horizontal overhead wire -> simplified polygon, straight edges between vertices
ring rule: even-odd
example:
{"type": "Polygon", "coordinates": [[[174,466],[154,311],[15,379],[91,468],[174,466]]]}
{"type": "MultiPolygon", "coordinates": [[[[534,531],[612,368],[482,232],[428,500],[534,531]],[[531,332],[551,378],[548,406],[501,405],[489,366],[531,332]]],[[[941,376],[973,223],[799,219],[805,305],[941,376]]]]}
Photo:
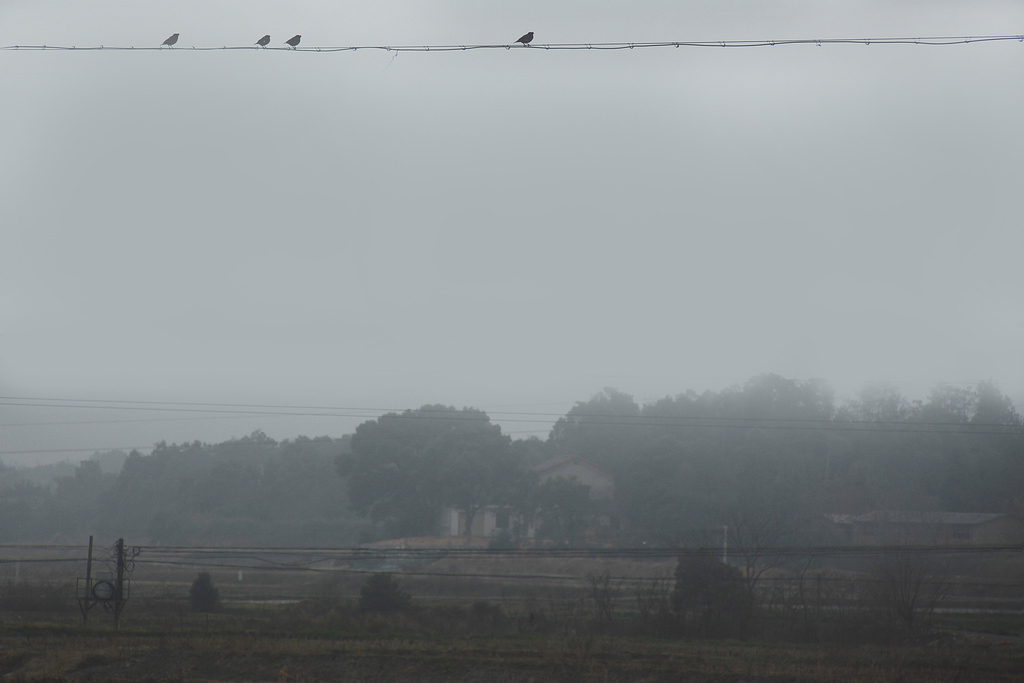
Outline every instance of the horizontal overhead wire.
{"type": "MultiPolygon", "coordinates": [[[[188,557],[257,558],[263,561],[275,556],[295,557],[313,555],[320,561],[327,559],[351,561],[374,559],[413,559],[498,557],[505,560],[546,558],[569,559],[577,558],[598,559],[604,558],[653,559],[676,559],[682,556],[719,556],[724,552],[721,546],[658,546],[602,548],[549,548],[545,547],[514,549],[447,547],[414,547],[244,546],[185,546],[139,545],[140,554],[145,558],[168,556],[179,558],[188,557]]],[[[916,544],[868,545],[730,545],[727,553],[731,556],[754,553],[762,556],[802,556],[832,557],[836,556],[925,555],[958,556],[1024,552],[1024,543],[1015,543],[964,545],[916,544]]],[[[56,551],[85,552],[86,544],[52,544],[12,543],[0,545],[0,553],[38,551],[56,551]]]]}
{"type": "MultiPolygon", "coordinates": [[[[139,556],[132,561],[137,565],[265,572],[292,572],[333,575],[396,572],[404,577],[510,580],[592,582],[593,575],[537,572],[491,571],[481,568],[459,571],[452,568],[428,568],[423,564],[439,560],[493,558],[535,560],[539,558],[605,560],[619,559],[676,561],[695,556],[720,557],[724,549],[710,547],[692,548],[643,548],[561,549],[541,548],[517,550],[450,548],[297,548],[141,546],[139,556]],[[386,569],[375,565],[387,561],[404,563],[405,567],[386,569]]],[[[731,548],[728,556],[735,558],[750,557],[781,559],[787,557],[806,563],[809,559],[867,558],[876,560],[891,557],[924,556],[950,559],[969,556],[989,558],[1005,554],[1018,555],[1024,548],[1019,544],[976,546],[810,546],[731,548]]],[[[18,563],[83,563],[86,557],[26,557],[25,552],[41,549],[83,551],[83,546],[25,545],[0,545],[0,551],[19,551],[15,557],[0,557],[0,565],[18,563]]],[[[959,582],[960,586],[1019,588],[1020,582],[990,581],[959,582]]],[[[614,576],[614,581],[663,582],[672,578],[667,576],[614,576]]],[[[820,577],[824,581],[868,583],[881,581],[868,577],[820,577]]],[[[794,577],[766,577],[762,581],[791,581],[794,577]]]]}
{"type": "MultiPolygon", "coordinates": [[[[493,421],[503,424],[517,423],[546,426],[545,430],[533,430],[528,433],[539,433],[560,423],[568,426],[679,429],[760,430],[837,433],[842,432],[875,432],[893,435],[928,434],[935,435],[1024,437],[1024,426],[1017,424],[981,423],[919,420],[854,420],[826,418],[686,415],[552,413],[515,411],[473,412],[453,411],[447,408],[424,407],[407,412],[399,408],[185,402],[127,401],[88,399],[39,398],[0,396],[0,406],[24,408],[44,408],[133,411],[194,415],[190,418],[174,418],[183,421],[190,419],[297,418],[355,418],[363,420],[442,420],[493,421]]],[[[152,445],[84,448],[0,450],[0,455],[26,455],[46,453],[72,453],[117,450],[150,450],[152,445]]],[[[36,422],[0,424],[0,427],[36,426],[36,422]]],[[[89,424],[89,421],[50,422],[46,424],[89,424]]],[[[96,423],[129,422],[134,420],[101,420],[96,423]]]]}
{"type": "MultiPolygon", "coordinates": [[[[563,421],[574,426],[695,426],[699,427],[738,426],[745,428],[778,428],[774,425],[817,425],[822,429],[845,429],[942,433],[1013,433],[1021,429],[1021,425],[1015,424],[921,420],[867,420],[791,417],[629,414],[621,413],[567,413],[481,410],[467,412],[429,406],[411,409],[376,407],[362,407],[188,402],[10,397],[0,397],[0,406],[28,408],[58,408],[211,414],[225,414],[236,417],[254,416],[337,417],[377,420],[410,420],[481,421],[493,419],[501,422],[548,423],[563,421]]],[[[11,423],[0,426],[35,426],[42,423],[11,423]]],[[[60,421],[44,424],[68,424],[60,421]]]]}
{"type": "Polygon", "coordinates": [[[804,45],[902,45],[947,46],[988,42],[1024,41],[1024,34],[1011,35],[949,36],[857,38],[811,38],[760,40],[696,40],[610,42],[506,44],[385,45],[316,46],[290,47],[263,47],[256,45],[232,46],[136,46],[16,45],[0,46],[0,50],[164,51],[211,51],[268,50],[284,52],[327,53],[364,51],[411,52],[446,52],[492,50],[625,50],[655,48],[747,48],[804,45]]]}

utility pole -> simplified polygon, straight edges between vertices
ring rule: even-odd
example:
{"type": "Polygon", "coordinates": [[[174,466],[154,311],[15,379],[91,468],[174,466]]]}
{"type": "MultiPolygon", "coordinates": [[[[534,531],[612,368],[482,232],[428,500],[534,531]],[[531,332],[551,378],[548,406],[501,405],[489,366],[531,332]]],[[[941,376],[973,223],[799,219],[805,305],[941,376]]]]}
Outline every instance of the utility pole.
{"type": "Polygon", "coordinates": [[[90,599],[92,592],[92,564],[94,537],[90,535],[89,540],[85,586],[85,598],[79,598],[80,608],[82,612],[83,620],[83,628],[86,628],[88,624],[88,612],[91,606],[90,599]]]}
{"type": "MultiPolygon", "coordinates": [[[[94,581],[92,567],[94,538],[90,535],[86,574],[84,581],[84,589],[80,588],[78,602],[83,615],[83,628],[88,625],[88,611],[97,604],[102,604],[105,610],[114,615],[114,626],[117,630],[120,625],[120,617],[129,596],[129,582],[128,575],[134,570],[134,559],[141,551],[136,547],[127,549],[123,538],[118,539],[112,551],[112,557],[114,564],[114,576],[94,581]]],[[[79,579],[79,586],[82,587],[82,579],[79,579]]]]}
{"type": "Polygon", "coordinates": [[[116,562],[115,595],[113,602],[114,626],[116,631],[119,627],[120,616],[125,602],[124,589],[125,555],[124,538],[119,538],[115,546],[116,562]]]}

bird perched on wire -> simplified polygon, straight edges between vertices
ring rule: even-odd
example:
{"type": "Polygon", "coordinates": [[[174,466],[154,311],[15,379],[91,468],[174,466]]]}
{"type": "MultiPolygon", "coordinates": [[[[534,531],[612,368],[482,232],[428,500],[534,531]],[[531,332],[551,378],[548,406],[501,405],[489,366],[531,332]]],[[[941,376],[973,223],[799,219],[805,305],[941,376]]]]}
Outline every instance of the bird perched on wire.
{"type": "Polygon", "coordinates": [[[168,37],[161,45],[172,46],[177,42],[179,37],[179,33],[175,33],[168,37]]]}
{"type": "Polygon", "coordinates": [[[294,49],[299,43],[301,39],[301,35],[296,35],[284,42],[289,45],[294,49]]]}
{"type": "Polygon", "coordinates": [[[260,38],[255,44],[261,47],[266,47],[269,43],[272,37],[268,34],[260,38]]]}
{"type": "Polygon", "coordinates": [[[525,34],[519,38],[516,42],[521,43],[525,46],[529,44],[534,38],[534,34],[532,31],[525,34]]]}

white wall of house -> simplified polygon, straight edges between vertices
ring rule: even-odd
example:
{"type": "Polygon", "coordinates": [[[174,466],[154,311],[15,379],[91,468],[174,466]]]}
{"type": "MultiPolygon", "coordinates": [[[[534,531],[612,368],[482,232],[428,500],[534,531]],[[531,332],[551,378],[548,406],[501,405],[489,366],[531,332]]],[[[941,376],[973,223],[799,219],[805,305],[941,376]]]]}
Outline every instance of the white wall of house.
{"type": "MultiPolygon", "coordinates": [[[[479,510],[474,516],[471,533],[472,537],[488,537],[495,536],[502,530],[498,525],[498,520],[504,510],[497,506],[488,506],[479,510]]],[[[465,512],[449,507],[442,512],[442,535],[455,537],[464,535],[466,527],[465,512]]]]}
{"type": "MultiPolygon", "coordinates": [[[[589,487],[591,500],[612,500],[615,494],[615,477],[610,473],[578,457],[565,456],[544,462],[534,468],[541,483],[558,478],[563,478],[589,487]]],[[[504,529],[498,525],[499,517],[510,531],[517,525],[516,520],[511,518],[507,509],[500,506],[485,506],[475,514],[470,535],[474,537],[495,537],[504,529]]],[[[453,537],[464,536],[466,528],[465,512],[447,506],[442,513],[440,527],[443,536],[453,537]]],[[[534,537],[536,529],[531,525],[520,530],[528,539],[534,537]]]]}

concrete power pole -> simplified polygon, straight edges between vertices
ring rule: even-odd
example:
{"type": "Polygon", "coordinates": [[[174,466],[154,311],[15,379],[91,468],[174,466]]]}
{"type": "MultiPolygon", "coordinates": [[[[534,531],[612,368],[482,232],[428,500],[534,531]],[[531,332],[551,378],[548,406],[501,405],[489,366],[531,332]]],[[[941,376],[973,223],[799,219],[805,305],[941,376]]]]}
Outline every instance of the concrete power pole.
{"type": "Polygon", "coordinates": [[[87,562],[85,586],[85,598],[79,598],[80,607],[83,618],[83,628],[88,627],[88,612],[91,607],[90,599],[92,592],[92,565],[94,538],[91,534],[89,540],[87,562]]]}
{"type": "Polygon", "coordinates": [[[125,562],[125,547],[123,538],[119,538],[115,546],[116,562],[115,596],[113,603],[114,625],[116,631],[119,627],[120,616],[125,603],[124,584],[125,562]]]}

